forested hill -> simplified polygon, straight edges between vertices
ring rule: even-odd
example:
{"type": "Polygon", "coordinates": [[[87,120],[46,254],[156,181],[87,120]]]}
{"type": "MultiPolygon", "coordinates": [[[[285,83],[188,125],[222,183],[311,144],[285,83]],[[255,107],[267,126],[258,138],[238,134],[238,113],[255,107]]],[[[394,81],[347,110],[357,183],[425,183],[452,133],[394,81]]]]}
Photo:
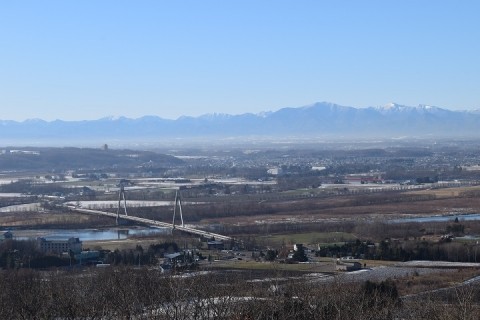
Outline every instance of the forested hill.
{"type": "Polygon", "coordinates": [[[168,155],[147,151],[120,150],[92,148],[7,148],[0,153],[0,169],[3,171],[26,170],[70,170],[85,169],[126,168],[139,167],[156,169],[174,166],[184,163],[179,159],[168,155]]]}

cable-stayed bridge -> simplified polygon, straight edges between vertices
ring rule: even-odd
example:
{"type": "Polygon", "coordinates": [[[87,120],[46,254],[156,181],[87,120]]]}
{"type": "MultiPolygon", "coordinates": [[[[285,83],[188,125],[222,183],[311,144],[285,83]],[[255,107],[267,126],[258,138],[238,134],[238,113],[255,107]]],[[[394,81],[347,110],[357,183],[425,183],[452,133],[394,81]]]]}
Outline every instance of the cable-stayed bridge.
{"type": "Polygon", "coordinates": [[[106,216],[114,218],[118,221],[119,219],[123,219],[138,222],[152,226],[172,228],[172,230],[176,230],[191,234],[199,235],[206,238],[213,238],[216,240],[220,240],[227,241],[232,240],[232,237],[227,236],[211,232],[184,226],[184,223],[180,197],[177,190],[175,197],[175,204],[172,223],[162,222],[154,220],[128,215],[127,208],[127,203],[123,186],[122,186],[119,193],[119,196],[117,213],[107,212],[98,210],[86,209],[71,205],[67,206],[70,210],[81,213],[106,216]],[[176,225],[175,222],[177,207],[179,208],[179,212],[181,223],[181,225],[176,225]],[[122,203],[123,199],[123,208],[124,214],[120,214],[122,203]]]}

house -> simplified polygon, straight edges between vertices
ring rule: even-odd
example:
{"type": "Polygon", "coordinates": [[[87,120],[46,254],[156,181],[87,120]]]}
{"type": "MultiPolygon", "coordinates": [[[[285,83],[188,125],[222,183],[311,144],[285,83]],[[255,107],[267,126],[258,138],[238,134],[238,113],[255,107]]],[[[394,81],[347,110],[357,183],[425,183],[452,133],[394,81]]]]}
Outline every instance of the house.
{"type": "Polygon", "coordinates": [[[81,252],[74,255],[75,260],[79,261],[80,264],[95,262],[99,259],[100,255],[100,252],[95,250],[91,250],[93,251],[81,251],[81,252]]]}
{"type": "Polygon", "coordinates": [[[223,241],[216,240],[212,240],[207,242],[208,248],[210,250],[222,250],[224,249],[224,245],[223,241]]]}
{"type": "Polygon", "coordinates": [[[80,193],[81,196],[88,197],[90,198],[95,197],[96,194],[94,190],[88,187],[84,186],[83,186],[80,193]]]}
{"type": "Polygon", "coordinates": [[[275,168],[271,168],[267,170],[267,173],[271,175],[282,175],[283,173],[282,169],[277,167],[273,167],[275,168]]]}
{"type": "Polygon", "coordinates": [[[183,253],[177,252],[176,253],[166,254],[163,256],[171,262],[181,259],[183,259],[183,253]]]}
{"type": "Polygon", "coordinates": [[[299,244],[301,243],[297,244],[294,244],[293,249],[295,251],[305,250],[304,249],[304,248],[303,244],[299,244]]]}
{"type": "Polygon", "coordinates": [[[384,183],[384,180],[381,173],[372,174],[374,173],[370,174],[352,174],[346,175],[343,179],[345,183],[350,184],[354,184],[358,185],[363,184],[379,184],[384,183]]]}
{"type": "Polygon", "coordinates": [[[4,240],[13,239],[13,233],[9,231],[5,231],[7,232],[1,232],[0,235],[0,241],[4,240]]]}
{"type": "Polygon", "coordinates": [[[335,270],[338,271],[354,271],[359,270],[362,268],[362,264],[360,262],[356,261],[345,261],[338,259],[337,258],[335,265],[335,270]]]}
{"type": "Polygon", "coordinates": [[[166,254],[164,256],[165,259],[161,267],[165,270],[163,271],[167,270],[174,269],[180,266],[183,266],[185,262],[185,254],[180,252],[174,252],[176,253],[166,254]]]}

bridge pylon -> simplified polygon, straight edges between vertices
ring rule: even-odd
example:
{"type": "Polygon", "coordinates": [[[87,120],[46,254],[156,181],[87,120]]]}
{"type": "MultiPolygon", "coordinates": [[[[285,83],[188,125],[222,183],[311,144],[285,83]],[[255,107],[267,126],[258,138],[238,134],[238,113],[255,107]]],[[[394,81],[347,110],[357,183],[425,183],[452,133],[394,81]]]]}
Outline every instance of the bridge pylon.
{"type": "Polygon", "coordinates": [[[174,230],[175,228],[175,222],[177,206],[178,206],[179,210],[179,213],[181,221],[181,227],[184,227],[184,223],[182,210],[181,201],[180,191],[178,189],[175,194],[175,199],[173,216],[173,220],[172,225],[174,230]]]}
{"type": "Polygon", "coordinates": [[[127,209],[125,191],[124,186],[125,185],[121,184],[119,192],[118,205],[117,210],[116,223],[118,226],[118,221],[120,216],[120,212],[122,200],[123,198],[123,207],[125,216],[128,216],[127,209]]]}

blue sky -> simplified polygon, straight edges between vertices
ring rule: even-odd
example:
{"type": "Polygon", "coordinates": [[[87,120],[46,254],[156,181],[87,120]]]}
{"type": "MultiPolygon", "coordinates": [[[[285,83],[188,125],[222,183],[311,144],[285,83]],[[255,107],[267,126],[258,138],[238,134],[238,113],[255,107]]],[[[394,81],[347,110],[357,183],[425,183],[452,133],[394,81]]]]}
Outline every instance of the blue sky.
{"type": "Polygon", "coordinates": [[[73,120],[96,119],[106,116],[138,117],[152,115],[173,119],[183,115],[195,116],[207,113],[254,113],[324,101],[357,107],[378,106],[391,102],[409,105],[427,104],[453,109],[480,108],[480,1],[284,1],[280,0],[156,1],[52,1],[0,1],[0,120],[21,120],[32,118],[73,120]]]}

